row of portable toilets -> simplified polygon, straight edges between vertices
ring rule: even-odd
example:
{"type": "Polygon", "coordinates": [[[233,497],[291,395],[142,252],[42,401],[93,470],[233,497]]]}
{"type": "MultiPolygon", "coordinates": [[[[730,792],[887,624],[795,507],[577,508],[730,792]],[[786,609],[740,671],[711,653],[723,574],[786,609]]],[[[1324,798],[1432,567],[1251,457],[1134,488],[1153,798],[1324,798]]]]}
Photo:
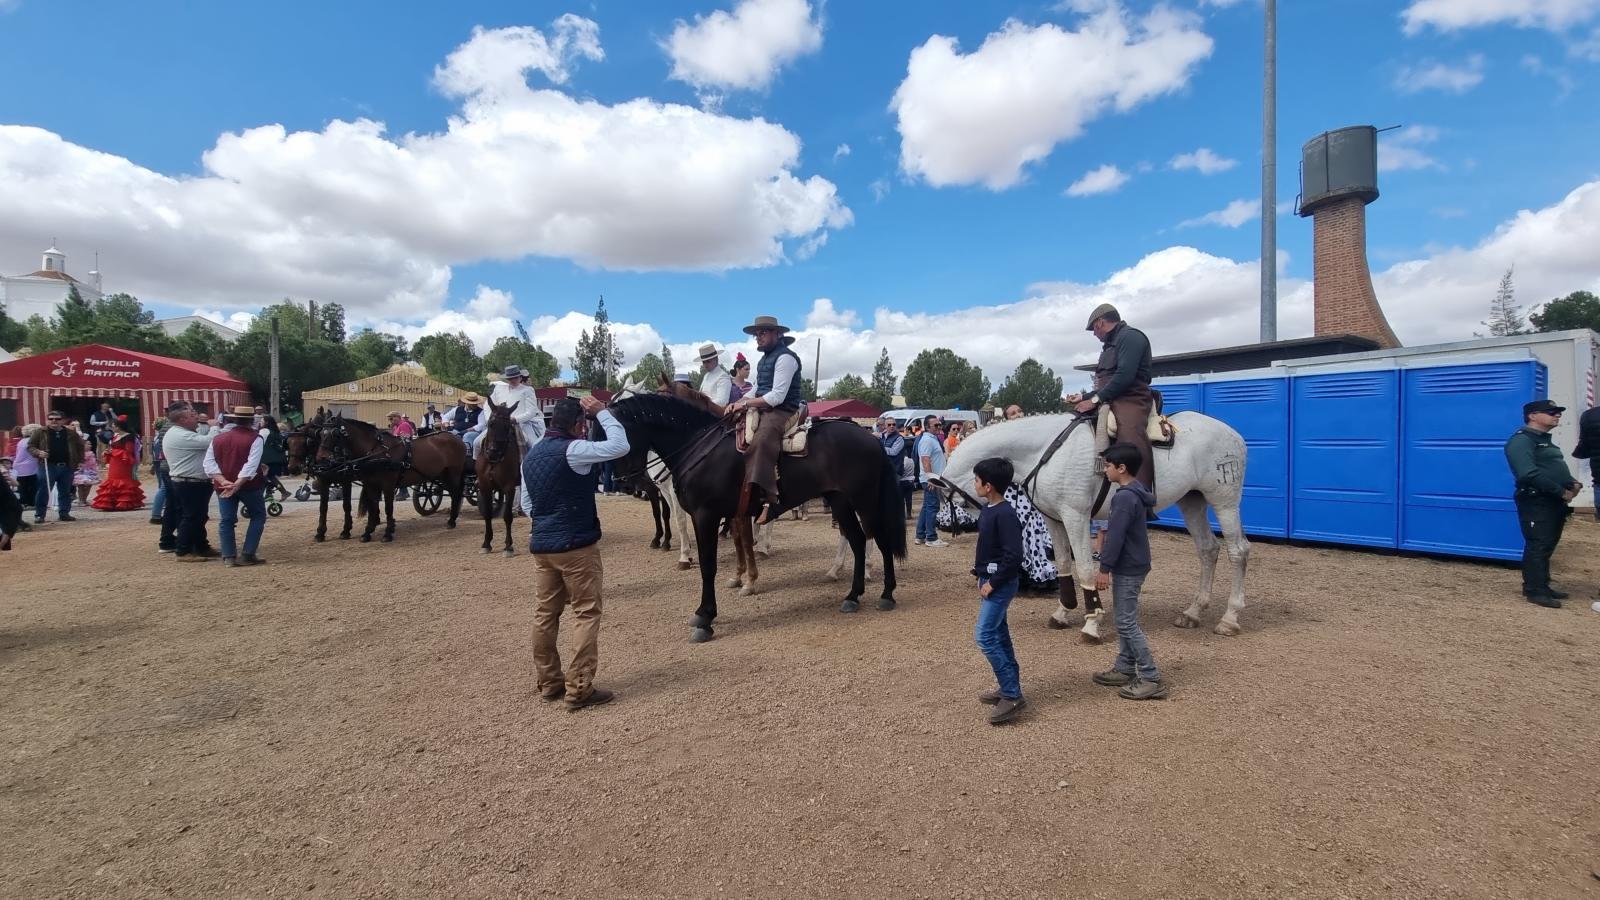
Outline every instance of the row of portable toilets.
{"type": "MultiPolygon", "coordinates": [[[[1506,440],[1522,423],[1522,404],[1548,396],[1546,366],[1531,358],[1512,361],[1374,368],[1273,369],[1156,379],[1167,413],[1192,409],[1226,422],[1242,435],[1248,446],[1242,513],[1244,530],[1253,535],[1490,559],[1519,559],[1523,544],[1512,500],[1513,484],[1502,449],[1506,440]]],[[[1176,506],[1161,512],[1162,524],[1183,527],[1176,506]]]]}

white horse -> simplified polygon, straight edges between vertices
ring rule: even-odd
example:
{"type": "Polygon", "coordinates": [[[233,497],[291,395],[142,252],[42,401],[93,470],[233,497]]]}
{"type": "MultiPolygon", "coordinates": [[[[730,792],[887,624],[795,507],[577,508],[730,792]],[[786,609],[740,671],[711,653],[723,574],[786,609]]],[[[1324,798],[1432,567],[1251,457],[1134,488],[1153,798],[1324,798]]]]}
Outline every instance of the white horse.
{"type": "MultiPolygon", "coordinates": [[[[1195,628],[1210,602],[1220,544],[1206,517],[1207,502],[1214,508],[1233,567],[1233,583],[1227,611],[1215,627],[1215,633],[1232,637],[1240,632],[1238,615],[1245,605],[1244,581],[1250,546],[1242,531],[1239,509],[1246,461],[1246,446],[1241,436],[1225,423],[1199,413],[1185,411],[1169,416],[1177,432],[1173,448],[1154,448],[1156,509],[1178,504],[1203,564],[1196,600],[1175,620],[1176,627],[1195,628]]],[[[1048,520],[1060,574],[1061,605],[1050,618],[1052,627],[1069,627],[1068,600],[1073,601],[1073,576],[1081,585],[1085,606],[1084,639],[1101,641],[1105,614],[1094,586],[1096,572],[1090,541],[1090,515],[1103,480],[1091,420],[1075,427],[1026,488],[1033,503],[1048,520]]],[[[972,471],[977,462],[990,457],[1003,457],[1013,464],[1018,483],[1033,472],[1048,448],[1075,419],[1070,414],[1031,417],[992,424],[964,439],[935,483],[975,504],[972,471]]],[[[1101,513],[1109,513],[1109,494],[1101,513]]]]}

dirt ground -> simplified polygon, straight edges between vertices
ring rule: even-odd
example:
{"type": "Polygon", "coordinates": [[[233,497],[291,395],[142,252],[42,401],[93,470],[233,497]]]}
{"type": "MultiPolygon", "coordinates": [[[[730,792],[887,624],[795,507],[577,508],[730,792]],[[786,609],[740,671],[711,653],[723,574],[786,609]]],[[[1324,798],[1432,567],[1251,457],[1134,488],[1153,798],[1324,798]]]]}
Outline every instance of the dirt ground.
{"type": "Polygon", "coordinates": [[[1556,566],[1575,598],[1557,612],[1520,602],[1517,572],[1506,567],[1256,543],[1242,637],[1171,628],[1199,569],[1186,536],[1160,533],[1142,616],[1174,692],[1165,702],[1130,703],[1088,680],[1114,653],[1044,626],[1053,598],[1022,597],[1011,619],[1031,711],[1014,726],[990,728],[973,696],[993,683],[972,639],[971,536],[941,550],[911,547],[894,612],[837,613],[844,587],[819,581],[835,543],[824,519],[780,525],[759,598],[724,593],[715,642],[687,642],[698,580],[648,545],[648,507],[621,497],[602,501],[606,586],[599,683],[619,692],[614,704],[573,714],[537,700],[531,681],[529,555],[480,557],[475,514],[454,532],[404,511],[395,544],[311,543],[312,506],[298,503],[269,525],[258,570],[178,564],[159,554],[144,513],[98,515],[25,533],[0,561],[0,744],[1,895],[9,897],[982,897],[1572,897],[1600,895],[1600,705],[1596,698],[1600,525],[1575,519],[1556,566]]]}

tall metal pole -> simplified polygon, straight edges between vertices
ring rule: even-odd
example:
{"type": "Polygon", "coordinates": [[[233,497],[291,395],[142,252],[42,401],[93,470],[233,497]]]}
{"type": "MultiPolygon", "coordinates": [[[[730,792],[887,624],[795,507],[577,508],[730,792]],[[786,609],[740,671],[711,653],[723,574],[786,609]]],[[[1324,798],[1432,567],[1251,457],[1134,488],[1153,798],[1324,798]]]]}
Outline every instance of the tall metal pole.
{"type": "Polygon", "coordinates": [[[270,370],[270,414],[276,417],[281,413],[280,396],[279,339],[279,321],[277,316],[271,316],[270,321],[269,344],[270,370]]]}
{"type": "Polygon", "coordinates": [[[1277,341],[1276,238],[1276,54],[1277,32],[1276,0],[1264,0],[1264,54],[1261,211],[1260,308],[1260,341],[1265,342],[1277,341]]]}
{"type": "MultiPolygon", "coordinates": [[[[822,341],[819,336],[815,353],[813,376],[814,391],[820,382],[820,353],[822,341]]],[[[820,399],[820,390],[817,390],[818,396],[804,399],[813,400],[820,399]]]]}

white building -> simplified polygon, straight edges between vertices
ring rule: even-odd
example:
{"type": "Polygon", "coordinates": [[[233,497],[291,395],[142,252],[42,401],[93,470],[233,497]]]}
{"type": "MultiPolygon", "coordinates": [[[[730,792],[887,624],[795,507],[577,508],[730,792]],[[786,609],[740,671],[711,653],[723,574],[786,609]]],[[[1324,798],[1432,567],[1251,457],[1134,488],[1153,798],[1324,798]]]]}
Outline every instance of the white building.
{"type": "Polygon", "coordinates": [[[102,278],[98,270],[87,273],[87,281],[81,281],[67,273],[65,254],[53,245],[42,254],[41,268],[31,274],[12,276],[0,275],[0,306],[13,321],[24,322],[36,314],[47,320],[57,317],[57,306],[66,300],[70,289],[75,286],[84,300],[92,304],[102,298],[102,278]]]}
{"type": "Polygon", "coordinates": [[[230,342],[237,340],[243,333],[201,316],[189,315],[157,320],[154,324],[161,328],[169,337],[177,337],[194,324],[199,324],[223,339],[230,342]]]}

